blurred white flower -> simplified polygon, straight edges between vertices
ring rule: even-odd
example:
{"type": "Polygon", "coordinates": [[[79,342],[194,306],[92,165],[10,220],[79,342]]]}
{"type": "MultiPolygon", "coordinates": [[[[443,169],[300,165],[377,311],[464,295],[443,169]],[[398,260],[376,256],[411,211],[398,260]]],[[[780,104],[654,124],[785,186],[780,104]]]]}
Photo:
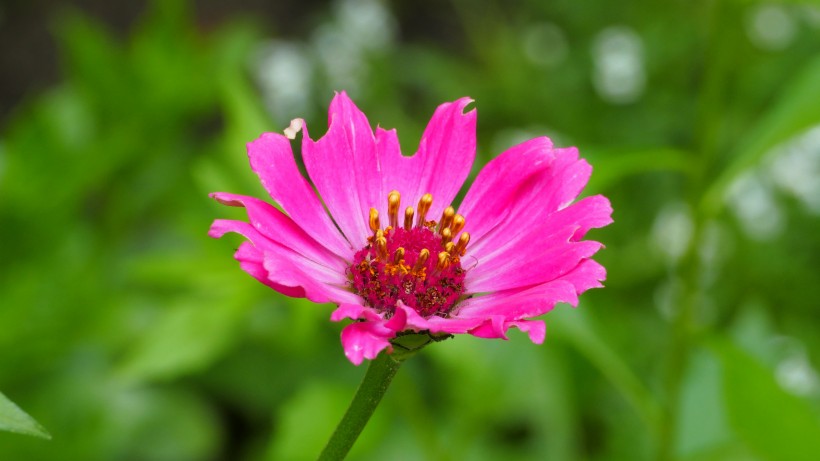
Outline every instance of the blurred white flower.
{"type": "Polygon", "coordinates": [[[746,28],[747,34],[752,43],[761,49],[773,51],[781,50],[791,45],[796,33],[796,27],[795,20],[790,11],[782,5],[770,4],[762,4],[754,7],[747,13],[746,22],[746,28]]]}
{"type": "Polygon", "coordinates": [[[662,254],[670,265],[676,264],[686,252],[691,242],[694,226],[689,208],[684,203],[676,202],[665,205],[656,218],[651,231],[651,241],[657,251],[662,254]]]}
{"type": "Polygon", "coordinates": [[[781,233],[785,225],[785,216],[773,196],[770,186],[760,176],[756,171],[749,171],[738,177],[729,187],[726,199],[735,214],[741,223],[743,229],[749,237],[758,240],[765,240],[773,238],[781,233]]]}
{"type": "Polygon", "coordinates": [[[280,124],[295,113],[306,113],[309,105],[310,86],[313,75],[313,63],[307,49],[298,43],[282,41],[266,41],[259,45],[255,54],[254,65],[254,73],[267,109],[274,118],[280,124]]]}
{"type": "Polygon", "coordinates": [[[800,17],[809,24],[812,28],[820,28],[820,6],[807,4],[805,5],[801,5],[800,17]]]}
{"type": "Polygon", "coordinates": [[[593,83],[600,96],[608,102],[615,104],[624,104],[636,101],[643,93],[646,81],[644,62],[643,44],[638,34],[630,28],[622,26],[612,26],[601,31],[594,40],[592,51],[594,64],[593,83]]]}
{"type": "Polygon", "coordinates": [[[316,28],[307,44],[287,41],[267,41],[260,44],[253,60],[252,67],[267,109],[278,124],[286,124],[294,114],[308,112],[317,71],[324,73],[330,90],[345,90],[354,94],[367,82],[367,67],[364,61],[368,53],[381,52],[392,44],[396,27],[395,20],[385,6],[378,0],[339,0],[333,4],[333,13],[330,20],[316,28]]]}
{"type": "Polygon", "coordinates": [[[769,157],[768,166],[768,172],[775,185],[780,189],[798,199],[814,214],[820,214],[820,124],[774,149],[769,157]]]}
{"type": "Polygon", "coordinates": [[[396,29],[395,20],[382,3],[377,0],[339,0],[334,5],[334,16],[332,21],[319,27],[314,34],[312,41],[330,84],[333,89],[343,88],[354,95],[367,79],[367,68],[364,64],[364,59],[368,53],[382,51],[392,44],[396,29]]]}

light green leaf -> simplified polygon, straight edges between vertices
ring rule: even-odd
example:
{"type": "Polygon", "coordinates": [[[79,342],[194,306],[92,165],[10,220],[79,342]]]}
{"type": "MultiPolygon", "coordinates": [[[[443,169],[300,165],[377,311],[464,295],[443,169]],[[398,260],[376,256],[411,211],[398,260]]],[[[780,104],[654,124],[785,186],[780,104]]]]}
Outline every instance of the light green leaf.
{"type": "Polygon", "coordinates": [[[41,437],[47,439],[51,439],[51,435],[38,423],[30,416],[22,410],[5,396],[1,391],[0,394],[0,430],[41,437]]]}
{"type": "Polygon", "coordinates": [[[768,111],[762,116],[760,120],[747,134],[737,146],[732,155],[732,163],[722,172],[705,193],[701,204],[707,212],[714,213],[721,207],[726,190],[741,173],[757,164],[769,149],[820,122],[820,61],[819,57],[807,63],[799,73],[779,92],[779,96],[768,111]]]}
{"type": "Polygon", "coordinates": [[[559,309],[550,313],[551,332],[555,335],[566,339],[575,347],[594,365],[601,371],[624,396],[635,409],[650,429],[657,429],[659,425],[661,410],[657,401],[647,388],[622,359],[603,340],[589,320],[591,315],[589,309],[581,314],[573,309],[559,309]]]}
{"type": "Polygon", "coordinates": [[[170,308],[157,322],[154,328],[146,334],[120,368],[120,375],[127,380],[171,379],[200,369],[208,365],[225,351],[235,338],[240,322],[245,311],[232,304],[223,305],[189,302],[170,308]]]}
{"type": "Polygon", "coordinates": [[[682,459],[727,459],[719,457],[726,451],[736,449],[738,444],[742,448],[742,443],[736,441],[727,420],[720,376],[720,362],[712,351],[699,348],[691,353],[682,385],[682,391],[678,406],[678,418],[676,439],[677,453],[682,459]]]}
{"type": "Polygon", "coordinates": [[[820,453],[820,421],[805,402],[796,396],[787,392],[779,386],[772,371],[738,347],[726,341],[715,342],[714,347],[722,362],[724,399],[728,413],[730,424],[739,437],[757,454],[765,459],[776,461],[814,461],[820,453]]]}
{"type": "MultiPolygon", "coordinates": [[[[273,131],[281,132],[285,127],[275,127],[265,112],[250,82],[240,75],[233,78],[226,78],[221,87],[221,101],[224,107],[226,122],[226,128],[225,145],[232,148],[236,146],[243,146],[248,142],[254,139],[264,132],[273,131]]],[[[242,158],[242,166],[246,167],[247,159],[242,158]]]]}
{"type": "MultiPolygon", "coordinates": [[[[286,401],[278,411],[274,434],[268,449],[267,460],[313,460],[322,449],[332,433],[336,424],[341,418],[349,401],[353,394],[353,390],[333,384],[308,383],[302,386],[299,391],[286,401]]],[[[375,440],[367,434],[374,432],[382,435],[385,426],[383,412],[377,411],[352,450],[354,454],[364,452],[371,447],[375,440]]]]}
{"type": "Polygon", "coordinates": [[[583,155],[587,156],[594,169],[594,173],[590,179],[587,191],[601,191],[627,177],[637,174],[659,171],[666,171],[691,173],[695,163],[690,152],[669,147],[658,147],[646,149],[628,149],[624,148],[600,150],[592,149],[586,149],[583,155]]]}

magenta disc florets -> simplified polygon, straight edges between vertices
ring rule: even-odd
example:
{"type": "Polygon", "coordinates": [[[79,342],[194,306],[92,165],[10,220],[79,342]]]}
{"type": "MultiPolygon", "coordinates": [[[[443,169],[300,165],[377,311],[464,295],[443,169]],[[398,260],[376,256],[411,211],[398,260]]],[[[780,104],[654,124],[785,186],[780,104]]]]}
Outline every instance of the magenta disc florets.
{"type": "Polygon", "coordinates": [[[419,201],[418,218],[414,223],[414,211],[412,207],[406,208],[403,227],[398,225],[398,211],[399,193],[394,191],[388,197],[390,225],[381,230],[377,210],[370,209],[370,226],[374,233],[368,240],[367,245],[356,253],[349,269],[349,277],[352,290],[364,299],[365,304],[387,315],[392,315],[399,301],[418,312],[423,317],[448,315],[465,290],[464,285],[465,271],[462,267],[460,259],[469,240],[469,234],[463,232],[457,242],[452,242],[452,237],[464,227],[464,218],[454,213],[453,207],[447,207],[439,222],[424,220],[433,199],[428,193],[419,201]]]}

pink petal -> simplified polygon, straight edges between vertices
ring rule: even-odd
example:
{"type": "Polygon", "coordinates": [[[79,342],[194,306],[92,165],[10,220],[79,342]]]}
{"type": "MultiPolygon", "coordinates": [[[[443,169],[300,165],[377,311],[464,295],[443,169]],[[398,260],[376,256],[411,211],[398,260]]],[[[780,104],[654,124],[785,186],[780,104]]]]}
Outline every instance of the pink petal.
{"type": "Polygon", "coordinates": [[[405,311],[397,309],[392,316],[385,324],[386,327],[394,331],[394,333],[402,331],[406,329],[407,323],[407,316],[405,311]]]}
{"type": "Polygon", "coordinates": [[[360,297],[343,288],[346,280],[337,281],[332,278],[332,274],[317,272],[316,264],[310,264],[307,260],[297,257],[294,253],[275,249],[264,252],[263,266],[268,272],[268,277],[271,281],[287,286],[300,287],[304,290],[306,298],[317,303],[355,303],[360,302],[360,297]]]}
{"type": "Polygon", "coordinates": [[[482,296],[476,296],[465,301],[459,306],[456,317],[461,318],[482,318],[492,315],[502,315],[505,319],[514,320],[541,315],[552,310],[556,303],[563,302],[576,306],[578,301],[576,289],[574,285],[568,281],[559,279],[529,288],[508,290],[495,292],[482,296]]]}
{"type": "Polygon", "coordinates": [[[363,359],[375,359],[380,352],[385,349],[392,351],[392,347],[389,340],[393,338],[396,332],[386,327],[382,323],[365,321],[366,322],[356,322],[346,326],[341,333],[341,340],[344,350],[346,356],[353,364],[358,365],[362,363],[363,359]]]}
{"type": "Polygon", "coordinates": [[[342,304],[332,315],[331,320],[340,320],[344,318],[365,318],[365,321],[352,323],[343,329],[341,336],[345,354],[352,363],[359,365],[364,358],[373,360],[381,350],[388,348],[392,353],[392,347],[388,341],[395,337],[397,332],[407,330],[407,316],[405,311],[398,309],[390,319],[384,320],[372,308],[353,304],[342,304]]]}
{"type": "Polygon", "coordinates": [[[360,365],[365,357],[370,360],[375,359],[380,351],[387,348],[391,348],[388,335],[391,330],[387,330],[375,324],[367,322],[350,324],[344,328],[341,334],[341,341],[344,349],[345,355],[353,364],[360,365]]]}
{"type": "Polygon", "coordinates": [[[517,220],[515,215],[510,216],[508,223],[503,223],[483,238],[480,244],[468,247],[469,254],[478,260],[486,267],[494,262],[497,258],[508,259],[516,249],[525,248],[532,250],[534,245],[540,248],[548,248],[558,234],[562,240],[569,229],[574,229],[566,240],[574,242],[580,240],[589,229],[602,227],[612,222],[611,215],[612,210],[608,200],[601,195],[585,198],[576,203],[557,211],[545,215],[535,222],[529,222],[531,215],[524,212],[520,213],[517,220]],[[516,226],[517,222],[522,224],[516,226]]]}
{"type": "Polygon", "coordinates": [[[543,320],[523,320],[521,321],[509,322],[506,327],[516,327],[523,332],[527,333],[531,341],[536,344],[542,344],[544,341],[546,333],[546,326],[543,320]]]}
{"type": "MultiPolygon", "coordinates": [[[[428,214],[429,219],[437,219],[445,208],[450,205],[470,172],[475,157],[476,113],[475,109],[464,114],[464,109],[472,100],[468,98],[463,98],[454,102],[442,104],[436,110],[423,134],[417,153],[412,156],[406,157],[401,154],[395,132],[377,129],[377,149],[383,176],[383,194],[389,193],[392,189],[400,192],[402,199],[401,209],[410,206],[416,207],[419,199],[427,192],[433,195],[433,203],[428,214]]],[[[380,203],[379,211],[386,212],[386,205],[380,203]]]]}
{"type": "Polygon", "coordinates": [[[539,320],[531,320],[509,321],[500,316],[492,316],[485,323],[469,332],[474,336],[484,338],[493,339],[497,338],[507,340],[506,333],[510,327],[517,327],[522,331],[527,333],[531,341],[537,344],[541,344],[545,337],[545,325],[543,321],[539,320]]]}
{"type": "Polygon", "coordinates": [[[301,174],[296,165],[289,140],[284,136],[274,133],[266,133],[247,145],[252,170],[259,176],[262,184],[271,196],[300,228],[322,245],[345,260],[351,260],[354,250],[338,231],[308,182],[301,174]]]}
{"type": "Polygon", "coordinates": [[[344,275],[338,271],[306,258],[300,254],[268,238],[262,234],[247,222],[241,221],[217,219],[213,222],[208,235],[214,238],[219,238],[226,233],[231,232],[237,233],[245,237],[264,254],[269,253],[274,253],[284,255],[293,260],[298,264],[314,274],[316,279],[329,283],[343,284],[347,281],[344,275]]]}
{"type": "Polygon", "coordinates": [[[422,136],[416,156],[422,157],[422,165],[416,197],[417,199],[426,193],[431,193],[434,200],[429,212],[432,219],[437,219],[446,207],[450,205],[469,174],[475,158],[476,146],[476,124],[477,114],[474,109],[464,114],[464,108],[473,101],[466,97],[453,102],[440,105],[436,110],[422,136]]]}
{"type": "Polygon", "coordinates": [[[245,207],[248,213],[249,220],[253,227],[267,238],[280,244],[318,263],[339,271],[344,271],[348,263],[327,249],[307,234],[287,216],[267,202],[251,197],[225,193],[213,193],[209,195],[224,205],[245,207]]]}
{"type": "Polygon", "coordinates": [[[240,267],[245,271],[264,284],[272,288],[276,291],[290,297],[301,298],[305,298],[305,291],[300,287],[291,287],[278,284],[273,282],[269,279],[267,270],[264,269],[263,262],[263,256],[261,252],[249,242],[247,241],[241,243],[234,256],[236,260],[240,262],[240,267]]]}
{"type": "Polygon", "coordinates": [[[397,311],[403,311],[406,316],[406,324],[404,328],[418,332],[423,331],[428,331],[434,334],[438,333],[459,334],[463,334],[483,323],[484,319],[478,318],[470,318],[466,319],[456,318],[446,318],[435,316],[426,319],[422,317],[413,309],[399,302],[397,306],[397,311]]]}
{"type": "MultiPolygon", "coordinates": [[[[215,220],[209,231],[209,236],[217,238],[228,232],[235,232],[247,238],[262,255],[262,267],[267,273],[268,280],[275,284],[295,289],[300,288],[304,291],[304,296],[317,303],[331,302],[338,303],[355,303],[360,302],[360,298],[344,288],[347,284],[347,280],[343,272],[336,271],[314,261],[310,260],[288,248],[268,239],[247,222],[228,220],[215,220]]],[[[256,271],[252,275],[257,276],[260,271],[256,271]]]]}
{"type": "Polygon", "coordinates": [[[312,181],[335,221],[352,246],[357,249],[365,245],[367,237],[372,233],[368,226],[369,209],[378,205],[381,200],[381,176],[377,165],[375,138],[367,118],[343,92],[334,97],[329,110],[329,128],[327,134],[317,141],[312,141],[305,130],[302,152],[306,169],[312,181]]]}
{"type": "Polygon", "coordinates": [[[591,228],[602,228],[612,223],[612,208],[609,200],[605,197],[601,195],[595,195],[583,199],[561,210],[560,216],[564,221],[575,220],[579,227],[572,239],[575,241],[582,239],[591,228]]]}
{"type": "Polygon", "coordinates": [[[602,287],[604,286],[600,283],[606,279],[606,269],[599,263],[591,259],[585,259],[578,266],[568,273],[561,277],[561,280],[571,283],[575,288],[577,295],[581,294],[589,289],[602,287]]]}
{"type": "Polygon", "coordinates": [[[477,325],[468,332],[478,337],[506,339],[506,333],[509,328],[514,326],[528,333],[533,342],[540,344],[544,340],[545,330],[544,323],[538,320],[532,321],[526,319],[545,314],[554,308],[556,303],[564,302],[576,307],[578,300],[578,295],[590,288],[601,287],[600,280],[605,279],[605,269],[594,260],[584,260],[562,277],[542,284],[525,288],[508,289],[470,298],[462,302],[453,315],[453,319],[464,322],[473,322],[477,325]]]}
{"type": "Polygon", "coordinates": [[[480,325],[469,332],[473,336],[490,339],[502,339],[507,340],[506,332],[507,328],[505,325],[506,321],[504,317],[500,315],[495,315],[491,316],[488,316],[480,325]]]}
{"type": "MultiPolygon", "coordinates": [[[[479,173],[475,181],[468,191],[459,209],[459,213],[465,216],[466,220],[465,230],[471,234],[471,251],[485,235],[507,220],[511,208],[516,206],[521,207],[529,205],[518,197],[532,195],[527,193],[530,186],[547,167],[553,158],[552,143],[547,137],[541,137],[520,144],[506,151],[488,163],[479,173]]],[[[535,197],[529,197],[530,201],[535,197]]]]}
{"type": "Polygon", "coordinates": [[[466,196],[460,211],[467,219],[465,230],[471,233],[470,253],[482,260],[487,253],[497,250],[504,241],[509,245],[513,240],[509,237],[520,237],[522,232],[539,225],[549,216],[565,207],[575,199],[586,183],[592,168],[583,160],[578,160],[576,148],[554,149],[548,138],[538,138],[511,148],[485,167],[466,196]]]}
{"type": "Polygon", "coordinates": [[[336,309],[335,309],[331,315],[331,321],[337,322],[347,318],[355,320],[362,319],[373,321],[381,320],[381,317],[374,309],[357,304],[342,304],[336,309]]]}
{"type": "Polygon", "coordinates": [[[497,259],[508,260],[518,248],[527,248],[532,250],[534,246],[548,250],[551,245],[558,245],[564,241],[573,242],[579,241],[589,229],[603,227],[612,222],[611,216],[612,210],[608,200],[600,195],[586,198],[574,204],[546,216],[538,222],[523,226],[515,232],[506,233],[502,232],[494,232],[483,241],[490,243],[481,249],[471,249],[470,254],[481,262],[486,268],[497,259]]]}
{"type": "Polygon", "coordinates": [[[604,226],[611,222],[611,208],[607,199],[601,196],[587,198],[547,216],[540,222],[509,232],[494,230],[483,241],[492,243],[477,250],[469,248],[465,260],[473,259],[474,267],[467,275],[467,283],[471,292],[486,292],[538,284],[557,278],[574,268],[584,259],[590,257],[602,247],[600,243],[592,241],[578,241],[591,228],[604,226]]]}
{"type": "Polygon", "coordinates": [[[573,242],[568,240],[574,231],[570,228],[565,240],[558,244],[558,239],[545,251],[533,251],[529,253],[516,253],[507,260],[499,261],[495,264],[485,266],[486,270],[478,271],[480,264],[472,271],[468,273],[464,283],[468,291],[477,293],[495,291],[534,285],[553,280],[569,272],[584,260],[594,255],[603,245],[598,242],[592,241],[573,242]]]}
{"type": "MultiPolygon", "coordinates": [[[[419,197],[417,193],[419,181],[424,163],[424,159],[419,155],[408,157],[403,156],[401,152],[397,134],[395,129],[387,130],[377,127],[376,132],[376,149],[382,176],[382,191],[383,195],[395,190],[400,193],[402,203],[399,209],[403,211],[408,206],[416,207],[419,197]]],[[[387,215],[386,194],[376,207],[382,217],[387,215]]]]}

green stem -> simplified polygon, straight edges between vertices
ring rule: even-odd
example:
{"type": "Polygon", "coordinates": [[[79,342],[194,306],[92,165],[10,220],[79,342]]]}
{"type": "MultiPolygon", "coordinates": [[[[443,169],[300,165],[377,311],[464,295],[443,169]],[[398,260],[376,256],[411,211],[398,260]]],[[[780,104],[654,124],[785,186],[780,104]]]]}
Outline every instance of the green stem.
{"type": "Polygon", "coordinates": [[[328,460],[343,460],[355,442],[383,397],[402,362],[394,360],[392,356],[383,352],[375,360],[371,361],[364,377],[348,409],[319,457],[319,461],[328,460]]]}

